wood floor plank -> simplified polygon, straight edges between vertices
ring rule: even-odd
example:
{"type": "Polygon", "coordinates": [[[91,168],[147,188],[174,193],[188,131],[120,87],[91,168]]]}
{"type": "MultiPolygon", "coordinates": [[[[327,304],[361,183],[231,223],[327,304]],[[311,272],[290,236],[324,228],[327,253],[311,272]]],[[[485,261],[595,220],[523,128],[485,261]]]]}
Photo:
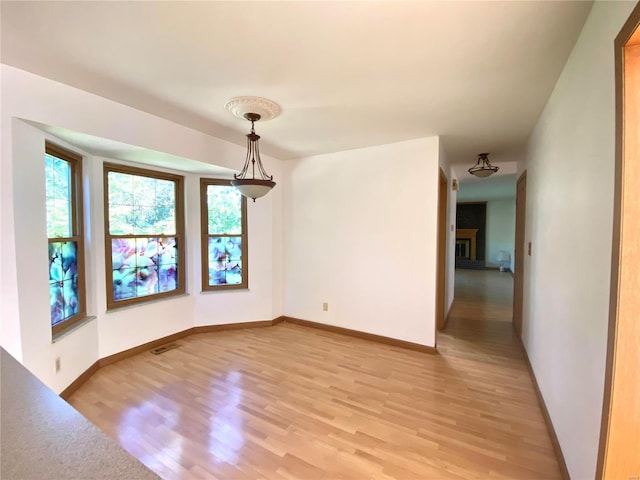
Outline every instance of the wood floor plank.
{"type": "Polygon", "coordinates": [[[438,335],[438,356],[284,322],[273,327],[197,334],[178,340],[179,347],[158,356],[146,352],[99,369],[71,398],[70,403],[164,479],[267,479],[271,480],[346,479],[437,479],[553,480],[562,478],[519,343],[514,338],[511,323],[511,275],[497,272],[456,271],[456,297],[446,330],[438,335]]]}

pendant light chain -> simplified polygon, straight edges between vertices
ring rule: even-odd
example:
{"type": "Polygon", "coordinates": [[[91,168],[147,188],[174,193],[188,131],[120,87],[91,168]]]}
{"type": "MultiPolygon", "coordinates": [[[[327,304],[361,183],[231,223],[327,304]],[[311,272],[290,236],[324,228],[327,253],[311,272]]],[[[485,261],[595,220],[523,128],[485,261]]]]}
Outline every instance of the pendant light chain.
{"type": "Polygon", "coordinates": [[[259,144],[260,136],[255,133],[255,123],[262,117],[256,113],[247,113],[243,116],[251,122],[251,129],[249,134],[247,134],[247,152],[245,162],[242,169],[239,174],[234,174],[234,180],[230,183],[240,190],[241,194],[254,200],[268,193],[275,185],[272,175],[268,175],[263,165],[260,157],[259,144]],[[251,178],[247,177],[250,161],[251,163],[251,178]],[[258,176],[256,178],[256,169],[258,176]]]}

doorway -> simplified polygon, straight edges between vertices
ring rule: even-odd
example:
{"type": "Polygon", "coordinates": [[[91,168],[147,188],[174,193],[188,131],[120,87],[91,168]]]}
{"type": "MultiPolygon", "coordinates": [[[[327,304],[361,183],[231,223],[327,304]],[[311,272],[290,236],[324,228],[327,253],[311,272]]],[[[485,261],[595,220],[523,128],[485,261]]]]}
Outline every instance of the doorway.
{"type": "Polygon", "coordinates": [[[474,269],[481,270],[486,268],[487,262],[487,215],[488,201],[467,201],[457,202],[456,209],[456,248],[455,267],[459,269],[474,269]]]}
{"type": "Polygon", "coordinates": [[[519,337],[522,338],[523,295],[525,236],[526,202],[526,170],[518,180],[516,186],[516,208],[515,231],[514,254],[514,270],[513,313],[513,327],[519,337]]]}
{"type": "Polygon", "coordinates": [[[443,171],[439,168],[438,212],[437,272],[436,301],[436,322],[437,330],[442,330],[446,326],[445,299],[447,244],[447,221],[448,201],[448,180],[443,171]]]}
{"type": "Polygon", "coordinates": [[[615,41],[616,93],[616,163],[612,271],[606,376],[599,455],[596,479],[640,479],[640,397],[640,382],[637,377],[640,370],[640,349],[638,343],[640,336],[640,297],[637,292],[640,288],[640,250],[637,245],[640,234],[640,139],[638,135],[640,127],[640,39],[640,3],[634,10],[615,41]]]}

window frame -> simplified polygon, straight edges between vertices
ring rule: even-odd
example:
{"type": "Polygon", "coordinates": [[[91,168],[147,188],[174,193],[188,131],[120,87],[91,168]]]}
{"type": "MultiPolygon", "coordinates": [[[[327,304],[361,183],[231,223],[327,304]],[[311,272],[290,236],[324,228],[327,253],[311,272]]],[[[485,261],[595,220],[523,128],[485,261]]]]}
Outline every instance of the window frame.
{"type": "Polygon", "coordinates": [[[233,290],[248,289],[249,271],[248,244],[247,213],[247,198],[241,195],[241,216],[242,214],[241,224],[242,234],[209,234],[208,229],[208,215],[209,209],[207,191],[208,186],[227,186],[232,187],[231,180],[225,179],[201,178],[200,183],[201,236],[201,268],[202,276],[201,287],[203,292],[233,290]],[[241,237],[242,241],[242,282],[239,284],[209,285],[208,241],[209,237],[226,237],[241,237]]]}
{"type": "MultiPolygon", "coordinates": [[[[45,162],[46,154],[62,160],[70,164],[71,210],[71,237],[49,237],[47,231],[48,244],[70,241],[76,243],[78,286],[78,313],[63,320],[55,325],[51,325],[52,337],[56,336],[84,320],[87,316],[85,260],[85,234],[83,217],[84,213],[82,181],[83,183],[82,169],[83,157],[80,155],[49,141],[45,141],[45,162]]],[[[45,187],[45,199],[46,197],[46,185],[45,187]]]]}
{"type": "Polygon", "coordinates": [[[146,169],[128,165],[105,162],[103,166],[103,188],[105,256],[106,299],[107,311],[129,306],[141,304],[156,300],[186,294],[186,257],[185,253],[186,247],[185,223],[184,176],[156,170],[146,169]],[[114,172],[156,179],[173,181],[175,185],[175,207],[176,233],[172,234],[116,235],[110,234],[109,204],[109,181],[108,176],[109,172],[114,172]],[[126,239],[133,238],[150,238],[152,237],[175,237],[177,242],[178,288],[170,291],[157,293],[121,300],[114,300],[112,258],[112,240],[120,238],[126,239]]]}

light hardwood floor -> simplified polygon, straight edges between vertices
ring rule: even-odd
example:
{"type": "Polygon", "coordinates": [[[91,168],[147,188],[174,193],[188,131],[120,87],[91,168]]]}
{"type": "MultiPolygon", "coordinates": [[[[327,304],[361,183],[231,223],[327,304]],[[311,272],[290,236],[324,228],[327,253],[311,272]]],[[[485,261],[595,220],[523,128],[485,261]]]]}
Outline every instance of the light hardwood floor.
{"type": "Polygon", "coordinates": [[[286,323],[273,327],[193,335],[179,341],[180,347],[158,356],[145,353],[102,368],[72,396],[70,403],[164,479],[521,479],[542,480],[562,478],[552,448],[520,347],[511,332],[511,277],[510,273],[457,271],[456,300],[446,330],[438,336],[439,355],[422,353],[286,323]]]}

